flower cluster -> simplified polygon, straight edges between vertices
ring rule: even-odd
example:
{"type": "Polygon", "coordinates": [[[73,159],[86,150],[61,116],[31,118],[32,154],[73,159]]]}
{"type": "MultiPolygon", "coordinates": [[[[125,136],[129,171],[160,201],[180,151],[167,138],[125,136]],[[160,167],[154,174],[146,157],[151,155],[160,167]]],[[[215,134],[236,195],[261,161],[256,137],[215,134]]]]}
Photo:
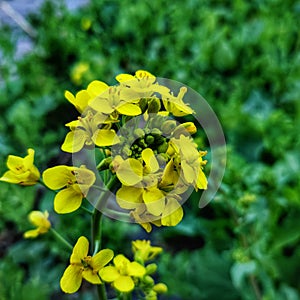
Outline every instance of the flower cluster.
{"type": "Polygon", "coordinates": [[[62,146],[62,150],[71,153],[80,152],[83,148],[92,149],[97,146],[105,156],[98,166],[100,172],[106,169],[110,170],[111,176],[116,175],[121,185],[116,194],[117,204],[124,210],[129,212],[132,219],[143,226],[147,232],[151,231],[153,224],[157,226],[175,226],[180,222],[183,216],[182,204],[184,200],[182,195],[192,186],[196,189],[207,189],[207,180],[202,168],[206,162],[202,158],[207,152],[197,150],[197,146],[190,135],[196,133],[196,126],[191,122],[179,123],[173,118],[186,116],[194,112],[182,99],[188,90],[183,86],[176,95],[167,87],[158,83],[155,76],[146,71],[139,70],[134,76],[127,74],[120,74],[116,78],[120,85],[110,86],[100,81],[94,81],[88,85],[87,89],[81,90],[75,95],[66,90],[65,95],[66,99],[72,103],[81,115],[77,120],[65,124],[70,130],[62,146]]]}

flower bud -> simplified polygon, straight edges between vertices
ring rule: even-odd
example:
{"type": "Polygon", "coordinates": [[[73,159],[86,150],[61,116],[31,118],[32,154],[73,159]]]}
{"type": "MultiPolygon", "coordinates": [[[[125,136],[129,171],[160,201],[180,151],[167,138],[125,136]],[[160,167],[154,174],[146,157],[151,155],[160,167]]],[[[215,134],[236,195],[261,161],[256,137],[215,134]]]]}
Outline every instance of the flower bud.
{"type": "Polygon", "coordinates": [[[143,277],[143,281],[146,285],[153,286],[154,285],[154,281],[152,277],[148,275],[147,275],[143,277]]]}
{"type": "Polygon", "coordinates": [[[185,122],[185,123],[178,125],[173,132],[173,135],[175,138],[179,138],[181,134],[188,136],[197,132],[197,129],[194,123],[192,122],[185,122]]]}
{"type": "Polygon", "coordinates": [[[157,98],[153,98],[148,105],[148,113],[155,113],[159,112],[160,108],[161,108],[161,104],[159,99],[157,98]]]}
{"type": "Polygon", "coordinates": [[[157,293],[166,293],[168,291],[168,287],[163,283],[159,283],[155,285],[154,284],[153,290],[157,293]]]}
{"type": "Polygon", "coordinates": [[[157,268],[157,265],[154,263],[150,263],[152,264],[148,264],[146,267],[146,274],[149,275],[150,275],[156,272],[157,268]]]}
{"type": "Polygon", "coordinates": [[[148,145],[149,145],[153,144],[155,140],[153,136],[152,135],[148,135],[145,140],[148,145]]]}
{"type": "Polygon", "coordinates": [[[157,300],[157,295],[155,291],[152,290],[146,295],[145,300],[157,300]]]}
{"type": "Polygon", "coordinates": [[[157,149],[158,151],[158,153],[166,153],[166,152],[168,148],[168,144],[165,140],[161,145],[159,145],[157,149]]]}
{"type": "Polygon", "coordinates": [[[142,111],[142,114],[144,114],[147,109],[148,101],[150,99],[146,98],[141,98],[139,102],[139,106],[142,111]]]}
{"type": "Polygon", "coordinates": [[[174,120],[167,120],[167,122],[166,120],[162,126],[161,125],[162,132],[166,135],[172,134],[171,133],[176,127],[176,121],[174,120]]]}
{"type": "Polygon", "coordinates": [[[134,136],[137,138],[143,138],[145,135],[145,133],[143,129],[139,128],[138,128],[134,130],[134,136]]]}

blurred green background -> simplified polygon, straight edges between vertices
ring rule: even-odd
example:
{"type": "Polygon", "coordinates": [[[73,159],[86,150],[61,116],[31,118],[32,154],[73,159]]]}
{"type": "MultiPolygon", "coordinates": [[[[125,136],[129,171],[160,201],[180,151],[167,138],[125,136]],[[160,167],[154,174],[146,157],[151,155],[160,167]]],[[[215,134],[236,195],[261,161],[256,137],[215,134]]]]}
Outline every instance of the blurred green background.
{"type": "MultiPolygon", "coordinates": [[[[20,29],[3,22],[0,29],[0,170],[2,175],[6,169],[6,158],[8,154],[24,156],[28,147],[36,149],[36,164],[41,171],[50,166],[70,163],[70,156],[61,152],[60,147],[67,131],[63,124],[77,117],[76,111],[63,97],[64,90],[69,89],[74,93],[96,78],[115,85],[114,77],[119,73],[133,73],[139,69],[145,69],[157,76],[169,78],[186,84],[201,94],[216,112],[226,136],[228,151],[228,159],[225,176],[221,188],[211,203],[203,209],[198,208],[199,194],[194,193],[184,207],[185,215],[181,224],[174,228],[166,228],[152,232],[150,236],[154,244],[163,246],[165,251],[159,260],[158,279],[168,285],[170,293],[160,298],[179,300],[197,299],[248,300],[295,300],[300,299],[300,161],[299,157],[300,107],[300,1],[286,0],[168,1],[162,0],[142,1],[112,1],[90,0],[86,6],[69,11],[63,1],[46,1],[26,18],[36,33],[31,37],[20,29]],[[27,51],[20,52],[19,45],[24,38],[32,44],[27,51]]],[[[81,212],[60,216],[53,213],[53,194],[37,187],[24,188],[0,182],[0,300],[69,299],[93,299],[95,293],[89,284],[83,285],[79,294],[68,296],[60,293],[59,280],[68,262],[69,253],[48,234],[32,241],[24,240],[21,234],[31,226],[25,217],[33,209],[48,209],[55,228],[60,231],[74,244],[80,235],[89,235],[87,228],[88,217],[81,212]]],[[[107,219],[104,223],[104,244],[118,251],[130,255],[130,238],[148,238],[140,227],[107,219]]]]}

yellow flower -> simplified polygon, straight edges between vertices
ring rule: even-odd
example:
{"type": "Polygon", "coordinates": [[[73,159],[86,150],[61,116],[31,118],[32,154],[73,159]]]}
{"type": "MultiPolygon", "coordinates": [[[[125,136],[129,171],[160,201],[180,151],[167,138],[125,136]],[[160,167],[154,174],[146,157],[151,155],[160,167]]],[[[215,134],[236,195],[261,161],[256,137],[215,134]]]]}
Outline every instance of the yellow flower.
{"type": "Polygon", "coordinates": [[[78,62],[73,68],[71,72],[71,79],[76,85],[80,85],[82,83],[82,79],[84,75],[89,69],[89,64],[84,62],[78,62]]]}
{"type": "Polygon", "coordinates": [[[112,282],[114,288],[121,292],[125,292],[125,293],[129,292],[133,290],[135,285],[134,280],[135,277],[142,277],[146,274],[146,270],[143,266],[136,262],[130,262],[124,255],[120,254],[113,259],[114,266],[108,266],[101,269],[99,273],[102,279],[107,282],[112,282]]]}
{"type": "Polygon", "coordinates": [[[196,190],[198,189],[207,189],[207,180],[205,175],[202,169],[206,162],[201,158],[207,153],[203,151],[199,152],[197,150],[197,146],[192,140],[192,139],[181,134],[179,139],[174,139],[176,138],[171,139],[171,152],[175,151],[175,153],[179,153],[180,157],[177,161],[177,169],[182,171],[183,177],[186,183],[194,185],[196,190]]]}
{"type": "Polygon", "coordinates": [[[73,212],[79,208],[82,202],[83,197],[87,196],[89,189],[94,183],[96,178],[94,173],[88,169],[84,166],[79,167],[71,167],[63,165],[58,166],[54,167],[48,169],[43,172],[43,181],[50,189],[54,190],[63,189],[57,193],[54,200],[54,209],[56,212],[61,214],[73,212]]]}
{"type": "Polygon", "coordinates": [[[73,153],[80,151],[84,146],[89,147],[96,145],[100,147],[113,145],[119,143],[120,140],[116,134],[115,130],[111,129],[110,130],[111,124],[114,121],[102,114],[93,114],[90,110],[85,117],[78,117],[78,120],[66,124],[71,130],[66,136],[65,140],[61,148],[64,152],[73,153]],[[102,128],[98,129],[101,124],[102,128]]]}
{"type": "Polygon", "coordinates": [[[175,96],[171,93],[166,93],[162,95],[163,103],[165,107],[166,110],[171,113],[175,116],[179,117],[188,115],[194,113],[194,112],[188,105],[183,102],[183,98],[186,92],[187,92],[187,88],[185,87],[181,87],[179,92],[177,96],[175,96]]]}
{"type": "Polygon", "coordinates": [[[23,185],[27,186],[36,184],[40,177],[40,173],[34,164],[34,149],[28,149],[28,155],[23,158],[16,156],[12,155],[8,155],[7,166],[9,169],[0,179],[2,181],[10,183],[23,185]]]}
{"type": "Polygon", "coordinates": [[[108,89],[108,85],[104,82],[95,80],[91,82],[88,86],[86,90],[82,90],[78,92],[75,97],[71,92],[65,90],[65,97],[70,103],[74,105],[77,110],[81,113],[84,112],[88,105],[91,100],[93,99],[97,96],[103,93],[104,91],[108,89]]]}
{"type": "Polygon", "coordinates": [[[26,231],[24,234],[24,238],[35,238],[39,235],[46,233],[50,229],[51,225],[50,221],[48,219],[49,215],[47,211],[43,212],[39,211],[32,211],[29,215],[29,220],[32,224],[36,226],[37,228],[32,230],[26,231]]]}
{"type": "Polygon", "coordinates": [[[167,87],[159,85],[158,83],[155,83],[156,77],[150,73],[144,70],[139,70],[135,72],[135,76],[128,74],[120,74],[116,76],[116,80],[121,83],[121,87],[123,87],[122,91],[122,95],[128,99],[138,99],[151,97],[155,93],[167,94],[170,91],[167,87]]]}
{"type": "Polygon", "coordinates": [[[108,249],[104,249],[100,251],[94,256],[88,256],[89,244],[88,240],[82,235],[78,240],[73,249],[72,254],[70,258],[70,264],[65,271],[60,281],[60,285],[62,290],[66,293],[75,293],[80,287],[82,282],[82,278],[93,284],[101,284],[102,282],[100,279],[98,272],[106,265],[112,260],[114,254],[112,250],[108,249]]]}
{"type": "Polygon", "coordinates": [[[96,111],[102,113],[106,115],[112,115],[113,118],[117,118],[119,114],[130,116],[136,116],[141,114],[142,112],[140,108],[134,100],[130,101],[123,97],[121,92],[123,88],[114,86],[109,88],[100,95],[97,96],[94,100],[89,103],[90,107],[96,111]]]}
{"type": "Polygon", "coordinates": [[[151,246],[151,242],[148,240],[135,240],[137,241],[132,241],[132,250],[136,259],[140,259],[144,262],[146,262],[153,259],[164,250],[160,247],[157,247],[151,246]]]}

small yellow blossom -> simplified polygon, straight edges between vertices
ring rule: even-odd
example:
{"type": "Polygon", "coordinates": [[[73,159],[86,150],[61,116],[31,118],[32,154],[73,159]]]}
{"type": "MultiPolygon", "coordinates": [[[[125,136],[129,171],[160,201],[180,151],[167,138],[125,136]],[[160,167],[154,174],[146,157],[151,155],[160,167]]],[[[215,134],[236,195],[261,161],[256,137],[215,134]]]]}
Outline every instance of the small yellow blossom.
{"type": "Polygon", "coordinates": [[[76,85],[80,85],[82,82],[82,78],[83,80],[84,75],[89,69],[89,64],[84,62],[78,62],[73,68],[71,72],[71,79],[76,85]]]}
{"type": "Polygon", "coordinates": [[[188,115],[194,113],[194,112],[188,105],[183,102],[183,98],[187,91],[187,87],[181,87],[179,92],[177,96],[175,96],[171,93],[165,94],[162,95],[163,103],[165,107],[166,110],[174,115],[174,116],[179,117],[188,115]]]}
{"type": "Polygon", "coordinates": [[[94,183],[96,179],[95,174],[84,166],[79,167],[71,167],[63,165],[59,165],[48,169],[43,172],[43,181],[51,190],[56,190],[63,189],[57,193],[54,200],[54,210],[58,213],[63,214],[72,212],[76,210],[80,207],[83,198],[87,196],[89,189],[94,183]]]}
{"type": "Polygon", "coordinates": [[[146,269],[140,264],[136,262],[130,262],[124,255],[120,254],[113,259],[114,266],[108,266],[101,269],[99,273],[102,279],[107,282],[111,282],[113,284],[114,288],[121,292],[125,292],[125,293],[129,292],[133,290],[135,285],[134,280],[135,277],[142,277],[146,274],[146,269]]]}
{"type": "Polygon", "coordinates": [[[94,100],[89,103],[90,107],[96,111],[102,113],[106,115],[110,115],[114,118],[117,118],[119,114],[130,116],[136,116],[141,114],[142,112],[140,108],[137,104],[137,101],[133,101],[136,99],[128,99],[123,97],[121,92],[124,90],[120,87],[114,87],[110,87],[105,91],[101,94],[97,96],[94,100]]]}
{"type": "Polygon", "coordinates": [[[91,82],[88,86],[86,90],[82,90],[78,92],[75,96],[70,92],[69,91],[65,91],[65,97],[70,103],[74,105],[77,110],[81,113],[83,113],[88,106],[89,102],[95,98],[97,96],[101,94],[106,90],[108,89],[108,85],[105,83],[101,81],[96,80],[91,82]]]}
{"type": "Polygon", "coordinates": [[[46,233],[50,229],[51,225],[50,221],[48,219],[49,215],[47,211],[43,212],[39,211],[32,211],[29,215],[28,217],[30,222],[35,226],[38,228],[34,229],[25,232],[24,234],[24,238],[35,238],[39,235],[46,233]]]}
{"type": "Polygon", "coordinates": [[[65,271],[60,281],[60,285],[62,290],[66,293],[75,293],[80,287],[82,282],[82,278],[93,284],[101,284],[102,282],[98,274],[106,264],[107,265],[112,259],[114,254],[112,250],[108,249],[103,249],[93,256],[88,256],[89,243],[86,237],[81,236],[78,240],[73,249],[72,254],[70,258],[70,264],[65,271]]]}
{"type": "Polygon", "coordinates": [[[114,121],[102,114],[93,114],[90,110],[85,117],[78,117],[78,120],[73,121],[65,125],[71,129],[71,130],[66,136],[65,140],[61,148],[64,151],[70,153],[75,153],[81,150],[84,146],[88,147],[92,147],[96,145],[100,147],[113,145],[119,143],[119,139],[114,129],[110,129],[111,125],[114,121]],[[101,129],[98,128],[102,125],[101,129]]]}
{"type": "Polygon", "coordinates": [[[135,259],[141,260],[144,262],[146,262],[153,259],[164,250],[160,247],[151,246],[151,242],[148,240],[135,240],[137,241],[132,241],[132,250],[134,254],[135,259]]]}
{"type": "Polygon", "coordinates": [[[40,173],[34,164],[34,149],[28,149],[28,155],[23,158],[18,156],[10,155],[8,156],[7,165],[9,169],[0,179],[2,181],[10,183],[23,185],[27,186],[36,184],[40,177],[40,173]]]}

